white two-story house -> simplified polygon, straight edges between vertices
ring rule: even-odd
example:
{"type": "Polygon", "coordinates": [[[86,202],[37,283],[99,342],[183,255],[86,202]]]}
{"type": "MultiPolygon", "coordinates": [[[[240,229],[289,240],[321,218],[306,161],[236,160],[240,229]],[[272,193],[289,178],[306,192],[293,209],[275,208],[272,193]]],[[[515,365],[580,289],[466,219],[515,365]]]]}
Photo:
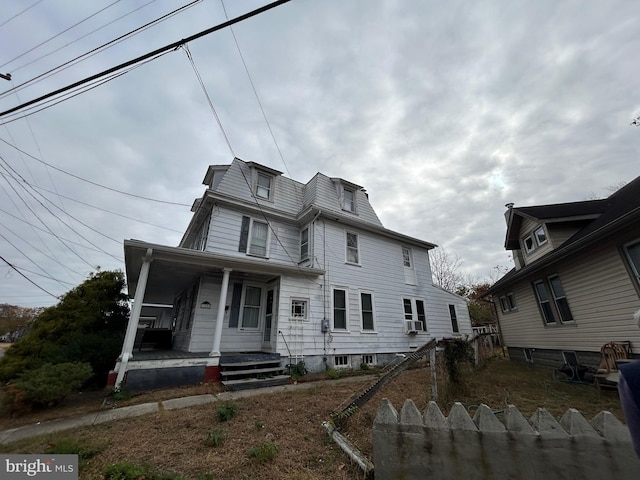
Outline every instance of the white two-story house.
{"type": "Polygon", "coordinates": [[[428,253],[436,245],[383,228],[363,188],[353,183],[319,173],[306,183],[297,182],[268,167],[235,158],[230,165],[210,165],[203,181],[207,188],[203,196],[193,203],[193,217],[178,248],[133,240],[124,241],[127,282],[133,305],[122,353],[111,377],[111,383],[151,387],[223,379],[229,362],[271,375],[269,368],[258,368],[271,360],[281,366],[302,362],[311,372],[383,364],[436,338],[471,335],[471,326],[465,299],[433,286],[428,253]]]}

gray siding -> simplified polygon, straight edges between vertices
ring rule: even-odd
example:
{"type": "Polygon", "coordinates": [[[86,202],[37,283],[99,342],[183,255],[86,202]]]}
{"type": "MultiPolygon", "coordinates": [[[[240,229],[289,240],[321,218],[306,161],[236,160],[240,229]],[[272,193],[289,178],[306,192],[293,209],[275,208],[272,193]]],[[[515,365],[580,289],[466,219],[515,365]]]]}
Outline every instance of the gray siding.
{"type": "Polygon", "coordinates": [[[596,352],[608,341],[631,341],[635,353],[640,353],[640,332],[633,319],[634,312],[640,309],[640,300],[625,266],[618,246],[626,241],[621,238],[603,244],[550,269],[520,281],[510,289],[496,293],[496,298],[509,292],[514,292],[518,307],[517,311],[499,314],[505,344],[510,347],[526,347],[596,352]],[[532,287],[532,282],[557,273],[562,281],[575,322],[563,325],[549,326],[544,325],[532,287]]]}

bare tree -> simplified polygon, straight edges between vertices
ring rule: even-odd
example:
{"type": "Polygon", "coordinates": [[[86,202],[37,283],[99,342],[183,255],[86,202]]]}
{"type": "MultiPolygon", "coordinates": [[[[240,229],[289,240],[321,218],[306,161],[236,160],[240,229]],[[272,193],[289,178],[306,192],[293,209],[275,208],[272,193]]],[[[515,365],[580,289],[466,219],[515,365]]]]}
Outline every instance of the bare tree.
{"type": "Polygon", "coordinates": [[[430,251],[430,259],[433,283],[450,292],[455,292],[463,282],[463,276],[460,271],[463,261],[457,255],[452,256],[441,246],[430,251]]]}

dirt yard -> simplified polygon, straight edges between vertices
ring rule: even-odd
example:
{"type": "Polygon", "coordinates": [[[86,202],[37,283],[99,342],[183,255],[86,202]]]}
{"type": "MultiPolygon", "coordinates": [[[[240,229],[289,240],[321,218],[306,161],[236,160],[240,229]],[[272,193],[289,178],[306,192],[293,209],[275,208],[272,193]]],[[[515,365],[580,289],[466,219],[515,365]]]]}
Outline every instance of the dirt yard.
{"type": "MultiPolygon", "coordinates": [[[[93,453],[79,474],[82,480],[103,478],[104,469],[111,463],[125,460],[141,464],[147,463],[164,472],[173,472],[193,480],[234,479],[360,479],[363,475],[328,438],[321,424],[352,395],[371,381],[351,379],[348,383],[341,380],[318,383],[308,390],[275,394],[267,394],[235,401],[236,414],[232,419],[221,423],[217,411],[222,405],[217,403],[183,410],[169,411],[57,434],[41,438],[0,446],[3,453],[38,453],[63,441],[72,441],[93,453]],[[272,460],[249,454],[250,450],[267,442],[278,448],[272,460]],[[205,441],[209,435],[223,442],[216,447],[205,441]]],[[[454,397],[444,385],[439,385],[440,408],[447,414],[453,400],[463,402],[471,412],[476,404],[484,403],[497,410],[514,403],[526,417],[540,407],[545,407],[558,418],[570,407],[578,408],[588,420],[602,410],[608,410],[623,420],[616,390],[599,393],[593,386],[553,381],[551,371],[514,363],[500,357],[489,361],[485,367],[467,372],[460,392],[454,397]]],[[[411,398],[421,410],[431,398],[430,369],[422,367],[405,371],[350,419],[342,432],[371,458],[371,428],[380,399],[388,398],[399,411],[405,399],[411,398]]],[[[99,409],[105,394],[93,392],[74,396],[62,409],[33,413],[21,418],[2,418],[0,425],[4,428],[99,409]]],[[[135,404],[188,395],[218,392],[220,387],[204,385],[196,387],[146,393],[115,405],[135,404]]]]}

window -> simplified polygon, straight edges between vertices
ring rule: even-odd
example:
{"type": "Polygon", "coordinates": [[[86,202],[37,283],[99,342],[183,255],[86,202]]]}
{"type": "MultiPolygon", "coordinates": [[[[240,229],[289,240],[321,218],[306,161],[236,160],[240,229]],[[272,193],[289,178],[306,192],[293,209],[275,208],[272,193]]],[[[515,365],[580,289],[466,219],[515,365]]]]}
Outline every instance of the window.
{"type": "Polygon", "coordinates": [[[242,314],[241,328],[257,329],[259,325],[260,311],[262,290],[260,287],[250,286],[245,287],[245,293],[242,314]]]}
{"type": "Polygon", "coordinates": [[[374,318],[373,299],[373,295],[370,293],[360,292],[361,312],[361,317],[362,321],[361,323],[363,331],[375,331],[374,318]]]}
{"type": "Polygon", "coordinates": [[[530,234],[529,236],[525,237],[524,242],[525,250],[528,254],[529,253],[534,250],[534,243],[533,238],[530,234]]]}
{"type": "Polygon", "coordinates": [[[346,290],[336,288],[333,291],[333,328],[336,330],[347,330],[347,307],[346,300],[347,294],[346,290]]]}
{"type": "Polygon", "coordinates": [[[638,283],[638,287],[640,287],[640,241],[636,241],[633,243],[625,245],[624,250],[633,274],[635,278],[638,283]]]}
{"type": "Polygon", "coordinates": [[[516,304],[515,299],[512,293],[508,293],[507,295],[499,297],[499,299],[501,310],[504,313],[518,309],[516,304]]]}
{"type": "Polygon", "coordinates": [[[300,260],[304,260],[308,259],[309,255],[309,227],[305,227],[301,232],[300,237],[300,260]]]}
{"type": "Polygon", "coordinates": [[[403,298],[403,306],[406,330],[410,332],[415,331],[427,331],[425,308],[424,301],[420,299],[408,298],[403,298]]]}
{"type": "Polygon", "coordinates": [[[334,357],[334,367],[339,368],[344,368],[349,367],[349,359],[348,355],[338,355],[334,357]]]}
{"type": "Polygon", "coordinates": [[[346,263],[352,263],[357,264],[359,263],[358,240],[358,234],[346,232],[346,263]]]}
{"type": "Polygon", "coordinates": [[[536,240],[537,245],[540,246],[546,243],[547,243],[547,237],[543,226],[539,226],[534,232],[534,236],[536,240]]]}
{"type": "Polygon", "coordinates": [[[451,304],[449,304],[449,310],[452,328],[452,332],[455,333],[459,333],[459,329],[455,307],[455,305],[451,304]]]}
{"type": "Polygon", "coordinates": [[[258,221],[245,216],[243,216],[242,219],[240,238],[238,250],[253,255],[265,257],[267,256],[268,235],[269,228],[267,223],[258,221]]]}
{"type": "Polygon", "coordinates": [[[560,317],[561,322],[569,322],[573,321],[573,319],[566,296],[566,295],[561,282],[558,276],[554,274],[554,276],[549,277],[549,282],[554,299],[557,310],[560,317]]]}
{"type": "Polygon", "coordinates": [[[256,196],[262,198],[267,199],[271,199],[272,187],[273,177],[259,172],[258,171],[257,176],[255,192],[256,196]]]}
{"type": "Polygon", "coordinates": [[[529,363],[534,363],[533,357],[533,353],[532,349],[528,348],[524,348],[526,349],[523,349],[523,354],[526,362],[529,363]]]}
{"type": "Polygon", "coordinates": [[[546,287],[544,281],[538,281],[534,283],[534,287],[538,301],[544,320],[546,324],[555,324],[556,322],[554,316],[552,307],[549,299],[549,295],[546,287]]]}
{"type": "Polygon", "coordinates": [[[307,320],[307,312],[308,304],[307,300],[292,299],[291,304],[291,318],[297,320],[307,320]]]}
{"type": "Polygon", "coordinates": [[[406,247],[402,247],[403,267],[404,270],[405,284],[416,285],[416,275],[415,270],[413,265],[412,254],[411,249],[406,247]]]}
{"type": "Polygon", "coordinates": [[[511,310],[516,310],[517,308],[517,306],[514,295],[512,293],[508,293],[510,294],[507,294],[507,299],[510,311],[511,310]]]}
{"type": "Polygon", "coordinates": [[[347,211],[355,213],[356,209],[355,196],[355,191],[347,188],[343,188],[343,209],[347,211]]]}
{"type": "Polygon", "coordinates": [[[375,365],[375,355],[373,354],[363,354],[362,356],[361,363],[365,365],[370,366],[375,365]]]}

